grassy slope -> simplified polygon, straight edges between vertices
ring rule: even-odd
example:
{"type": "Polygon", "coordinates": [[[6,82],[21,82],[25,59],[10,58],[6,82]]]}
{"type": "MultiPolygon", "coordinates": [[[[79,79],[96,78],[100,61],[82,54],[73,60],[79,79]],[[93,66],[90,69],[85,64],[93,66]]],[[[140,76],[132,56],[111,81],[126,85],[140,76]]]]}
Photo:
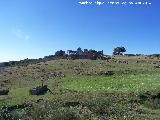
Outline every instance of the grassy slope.
{"type": "MultiPolygon", "coordinates": [[[[78,101],[85,102],[89,100],[97,101],[101,102],[103,99],[107,99],[108,103],[110,107],[115,107],[120,112],[123,107],[128,111],[128,105],[130,105],[129,100],[132,99],[132,95],[127,96],[128,98],[125,97],[126,95],[134,93],[136,94],[135,96],[145,92],[146,91],[160,91],[160,70],[153,67],[155,64],[159,64],[158,60],[149,60],[141,61],[141,59],[122,58],[117,58],[125,61],[128,59],[128,64],[124,63],[116,62],[113,61],[109,62],[98,60],[92,61],[94,60],[60,60],[48,61],[44,63],[30,65],[26,67],[21,66],[19,67],[10,67],[6,69],[4,73],[2,73],[0,79],[1,83],[5,83],[6,87],[10,88],[9,96],[7,98],[1,95],[0,104],[14,104],[21,103],[28,100],[46,99],[52,101],[56,100],[61,101],[78,101]],[[41,84],[41,77],[45,77],[45,84],[49,85],[49,88],[54,91],[54,95],[47,93],[46,95],[38,96],[33,96],[29,95],[28,90],[31,88],[41,84]],[[61,79],[59,78],[53,78],[50,74],[55,71],[59,71],[63,73],[66,77],[61,79]],[[108,70],[114,71],[116,75],[110,76],[105,76],[103,75],[101,76],[97,75],[101,72],[110,71],[108,70]],[[109,101],[114,101],[113,103],[118,105],[116,106],[111,104],[109,101]],[[120,96],[118,94],[125,94],[118,98],[114,96],[120,96]],[[108,96],[103,94],[114,94],[108,96]],[[140,60],[137,64],[136,60],[140,60]],[[42,68],[44,71],[42,72],[42,68]],[[120,100],[123,99],[123,101],[120,100]]],[[[160,111],[155,109],[147,108],[142,105],[138,106],[144,110],[144,114],[134,113],[134,117],[135,116],[140,119],[146,118],[150,119],[151,117],[156,119],[160,118],[158,115],[160,111]]],[[[132,114],[128,117],[129,118],[132,116],[132,114]]],[[[120,118],[117,113],[118,118],[120,118]]],[[[111,114],[111,118],[113,117],[111,114]]]]}

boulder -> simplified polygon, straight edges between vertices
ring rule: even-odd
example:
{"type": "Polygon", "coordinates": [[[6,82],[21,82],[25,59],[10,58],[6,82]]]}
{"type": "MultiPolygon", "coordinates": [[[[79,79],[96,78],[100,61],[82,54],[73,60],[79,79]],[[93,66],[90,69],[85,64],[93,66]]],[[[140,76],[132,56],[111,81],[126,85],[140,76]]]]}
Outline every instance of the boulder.
{"type": "Polygon", "coordinates": [[[50,91],[47,86],[48,85],[43,85],[45,86],[38,86],[35,88],[29,90],[29,93],[32,95],[45,95],[43,94],[47,93],[47,91],[50,91]]]}
{"type": "Polygon", "coordinates": [[[0,95],[8,95],[9,91],[8,89],[0,89],[0,95]]]}

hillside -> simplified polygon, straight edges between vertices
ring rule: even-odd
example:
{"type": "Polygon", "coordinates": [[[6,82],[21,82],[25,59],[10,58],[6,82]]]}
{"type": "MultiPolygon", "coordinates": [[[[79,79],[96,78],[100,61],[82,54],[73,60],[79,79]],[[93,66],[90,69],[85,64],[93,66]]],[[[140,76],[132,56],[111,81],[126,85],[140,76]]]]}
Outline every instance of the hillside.
{"type": "Polygon", "coordinates": [[[95,60],[83,59],[71,60],[63,59],[51,60],[38,63],[34,64],[22,65],[18,65],[6,67],[4,71],[0,73],[0,83],[1,89],[9,89],[8,95],[0,95],[0,102],[1,106],[7,105],[10,108],[15,105],[20,105],[25,103],[26,107],[22,108],[15,108],[11,109],[12,110],[7,109],[6,113],[2,108],[0,111],[1,112],[0,119],[10,119],[10,117],[14,119],[37,119],[58,119],[90,119],[94,120],[109,119],[128,119],[126,120],[135,119],[160,119],[160,73],[160,60],[157,58],[141,57],[137,57],[115,56],[108,62],[105,60],[95,60]],[[41,86],[42,83],[48,86],[53,94],[49,93],[42,95],[35,96],[29,94],[29,90],[37,86],[41,86]],[[32,106],[27,106],[29,103],[32,106]]]}

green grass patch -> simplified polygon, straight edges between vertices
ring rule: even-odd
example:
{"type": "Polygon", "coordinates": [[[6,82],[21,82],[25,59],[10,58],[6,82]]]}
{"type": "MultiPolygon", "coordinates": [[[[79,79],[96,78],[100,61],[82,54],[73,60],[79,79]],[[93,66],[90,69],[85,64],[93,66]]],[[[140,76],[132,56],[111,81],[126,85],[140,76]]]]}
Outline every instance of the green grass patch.
{"type": "Polygon", "coordinates": [[[110,76],[106,77],[102,76],[98,76],[82,77],[77,77],[65,78],[64,82],[62,84],[63,88],[68,89],[70,89],[80,91],[89,91],[106,92],[112,93],[115,92],[134,92],[138,93],[140,92],[151,91],[160,90],[160,74],[156,73],[154,74],[144,74],[132,75],[110,76]]]}

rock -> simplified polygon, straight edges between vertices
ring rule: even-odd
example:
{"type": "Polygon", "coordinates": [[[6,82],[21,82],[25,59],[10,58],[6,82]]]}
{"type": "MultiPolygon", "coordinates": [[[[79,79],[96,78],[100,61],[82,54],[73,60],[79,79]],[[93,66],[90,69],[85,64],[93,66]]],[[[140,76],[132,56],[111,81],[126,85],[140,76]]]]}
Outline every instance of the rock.
{"type": "Polygon", "coordinates": [[[39,86],[35,88],[29,90],[29,93],[32,95],[43,95],[49,91],[51,92],[49,88],[48,89],[47,85],[43,85],[45,86],[39,86]]]}
{"type": "Polygon", "coordinates": [[[9,91],[8,89],[4,90],[6,89],[0,89],[0,95],[8,95],[9,91]]]}

